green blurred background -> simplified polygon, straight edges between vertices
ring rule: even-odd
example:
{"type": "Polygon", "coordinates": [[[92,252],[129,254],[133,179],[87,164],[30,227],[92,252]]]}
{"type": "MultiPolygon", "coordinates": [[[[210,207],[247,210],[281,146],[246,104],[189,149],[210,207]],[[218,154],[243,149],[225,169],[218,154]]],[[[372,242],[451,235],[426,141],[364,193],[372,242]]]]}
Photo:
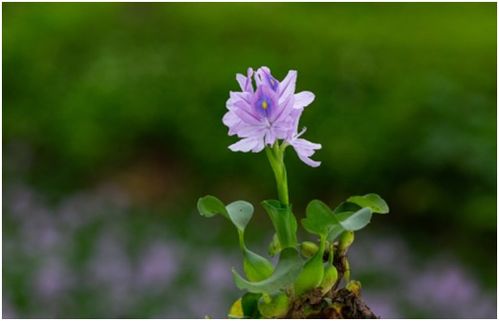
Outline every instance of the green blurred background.
{"type": "MultiPolygon", "coordinates": [[[[238,90],[234,75],[250,67],[269,66],[279,80],[291,69],[299,70],[297,89],[314,91],[316,99],[303,115],[301,125],[308,127],[307,138],[324,146],[314,158],[323,162],[319,168],[306,167],[291,151],[287,157],[291,200],[299,218],[309,200],[319,198],[333,206],[348,196],[376,192],[383,196],[392,208],[389,216],[376,216],[370,226],[358,234],[351,252],[353,277],[362,281],[366,300],[381,317],[496,317],[496,4],[393,4],[131,4],[39,4],[3,3],[3,317],[80,318],[110,317],[224,317],[231,302],[240,294],[231,281],[230,267],[241,268],[235,233],[225,220],[201,218],[194,209],[198,196],[214,194],[227,202],[243,198],[254,203],[275,197],[273,176],[264,154],[231,153],[226,147],[235,141],[221,122],[229,90],[238,90]]],[[[263,254],[272,235],[271,224],[259,207],[248,231],[248,243],[263,254]]]]}

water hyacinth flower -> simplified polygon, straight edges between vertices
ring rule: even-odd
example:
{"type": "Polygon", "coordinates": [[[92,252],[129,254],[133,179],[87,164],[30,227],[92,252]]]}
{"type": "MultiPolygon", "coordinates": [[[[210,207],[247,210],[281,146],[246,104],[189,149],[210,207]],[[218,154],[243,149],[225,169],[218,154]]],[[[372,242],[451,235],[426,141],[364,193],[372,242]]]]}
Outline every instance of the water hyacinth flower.
{"type": "Polygon", "coordinates": [[[223,118],[223,122],[229,129],[229,135],[236,135],[241,139],[228,147],[233,151],[250,152],[256,153],[261,151],[267,146],[272,146],[279,140],[283,141],[283,146],[292,146],[301,160],[308,165],[314,167],[318,167],[321,163],[310,158],[322,145],[310,142],[300,137],[304,131],[298,132],[299,120],[305,107],[312,103],[315,97],[312,92],[306,91],[295,93],[297,72],[291,69],[283,80],[279,81],[273,77],[268,67],[261,67],[256,72],[251,68],[247,70],[247,75],[237,74],[236,78],[242,90],[238,92],[231,92],[227,104],[228,111],[223,118]]]}

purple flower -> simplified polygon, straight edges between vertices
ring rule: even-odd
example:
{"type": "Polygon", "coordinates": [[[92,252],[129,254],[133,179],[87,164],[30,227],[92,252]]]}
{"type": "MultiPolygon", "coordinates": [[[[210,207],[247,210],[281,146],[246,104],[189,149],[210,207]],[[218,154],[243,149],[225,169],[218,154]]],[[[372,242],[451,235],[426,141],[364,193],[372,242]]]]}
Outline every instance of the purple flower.
{"type": "Polygon", "coordinates": [[[321,163],[310,158],[321,145],[310,142],[300,137],[304,131],[298,133],[299,120],[304,108],[310,104],[315,98],[313,93],[306,91],[295,94],[297,72],[293,70],[289,71],[286,77],[280,82],[273,77],[268,67],[261,67],[255,72],[249,67],[246,76],[237,73],[236,78],[241,88],[241,92],[230,92],[230,97],[227,102],[228,111],[223,118],[223,122],[229,129],[229,135],[236,135],[242,139],[228,147],[233,151],[252,152],[261,152],[265,146],[272,146],[281,139],[286,146],[291,145],[297,153],[299,158],[308,165],[314,167],[318,167],[321,163]],[[252,85],[254,80],[256,88],[252,85]]]}

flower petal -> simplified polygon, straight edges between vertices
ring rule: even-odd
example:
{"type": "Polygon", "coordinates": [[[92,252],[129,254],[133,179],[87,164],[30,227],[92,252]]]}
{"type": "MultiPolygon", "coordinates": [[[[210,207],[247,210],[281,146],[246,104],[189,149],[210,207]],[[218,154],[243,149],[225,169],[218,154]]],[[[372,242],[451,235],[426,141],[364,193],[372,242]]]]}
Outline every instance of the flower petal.
{"type": "Polygon", "coordinates": [[[241,100],[234,103],[232,105],[230,110],[234,112],[241,120],[249,124],[257,125],[260,124],[260,115],[255,115],[257,114],[253,113],[252,108],[245,102],[241,100]]]}
{"type": "Polygon", "coordinates": [[[295,150],[299,158],[306,164],[312,167],[318,167],[322,162],[312,160],[310,157],[316,152],[314,151],[323,147],[319,144],[313,143],[307,140],[300,138],[295,138],[288,142],[295,150]]]}
{"type": "Polygon", "coordinates": [[[307,106],[314,101],[315,97],[315,96],[312,92],[308,91],[303,91],[294,95],[294,108],[297,109],[303,108],[307,106]]]}
{"type": "Polygon", "coordinates": [[[251,150],[253,153],[257,153],[263,150],[265,145],[263,139],[259,139],[258,138],[257,143],[253,149],[251,150]]]}
{"type": "Polygon", "coordinates": [[[279,83],[278,91],[279,95],[279,102],[284,101],[286,100],[289,95],[293,95],[295,90],[297,74],[298,73],[294,70],[290,70],[287,75],[283,80],[283,81],[279,83]]]}
{"type": "Polygon", "coordinates": [[[250,137],[258,137],[262,136],[265,131],[265,126],[263,125],[255,125],[241,124],[238,129],[237,133],[239,137],[243,138],[250,137]]]}
{"type": "Polygon", "coordinates": [[[294,97],[293,95],[289,95],[285,101],[279,103],[279,107],[280,109],[272,115],[271,120],[273,123],[277,123],[281,121],[286,119],[286,117],[290,115],[290,114],[293,110],[294,97]]]}
{"type": "Polygon", "coordinates": [[[247,73],[247,77],[241,74],[240,73],[236,74],[236,79],[238,82],[240,86],[242,91],[249,92],[253,92],[252,78],[253,74],[253,70],[252,68],[248,68],[247,73]]]}
{"type": "Polygon", "coordinates": [[[252,137],[248,137],[248,138],[241,139],[241,140],[233,144],[228,147],[231,151],[235,151],[248,152],[250,151],[259,145],[258,139],[256,139],[252,137]]]}
{"type": "Polygon", "coordinates": [[[317,167],[321,165],[321,162],[319,161],[315,161],[308,157],[303,156],[299,154],[298,153],[298,157],[306,164],[312,167],[317,167]]]}
{"type": "Polygon", "coordinates": [[[269,128],[267,132],[266,131],[265,140],[265,144],[268,145],[273,145],[276,139],[276,136],[274,131],[273,128],[269,128]]]}
{"type": "Polygon", "coordinates": [[[223,117],[222,120],[223,124],[229,127],[233,126],[240,122],[240,118],[232,111],[228,111],[223,117]]]}

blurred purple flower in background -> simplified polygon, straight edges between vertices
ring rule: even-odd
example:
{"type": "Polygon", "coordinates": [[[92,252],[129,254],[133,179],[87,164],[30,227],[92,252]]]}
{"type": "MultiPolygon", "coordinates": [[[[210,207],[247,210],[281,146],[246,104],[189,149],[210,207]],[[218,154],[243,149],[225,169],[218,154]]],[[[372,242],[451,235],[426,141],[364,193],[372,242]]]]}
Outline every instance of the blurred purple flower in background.
{"type": "Polygon", "coordinates": [[[229,135],[237,135],[241,140],[229,146],[232,151],[253,152],[257,153],[263,150],[265,146],[271,146],[279,140],[283,140],[285,144],[293,147],[301,160],[311,167],[318,167],[320,163],[309,158],[322,146],[298,137],[305,131],[298,132],[299,120],[304,108],[310,104],[315,98],[313,93],[306,91],[295,94],[297,72],[291,69],[281,83],[273,77],[268,67],[261,67],[255,72],[249,67],[246,76],[237,73],[236,78],[241,88],[242,92],[230,92],[230,97],[227,102],[228,111],[223,118],[223,122],[229,129],[229,135]],[[256,90],[253,86],[253,78],[256,85],[256,90]]]}

